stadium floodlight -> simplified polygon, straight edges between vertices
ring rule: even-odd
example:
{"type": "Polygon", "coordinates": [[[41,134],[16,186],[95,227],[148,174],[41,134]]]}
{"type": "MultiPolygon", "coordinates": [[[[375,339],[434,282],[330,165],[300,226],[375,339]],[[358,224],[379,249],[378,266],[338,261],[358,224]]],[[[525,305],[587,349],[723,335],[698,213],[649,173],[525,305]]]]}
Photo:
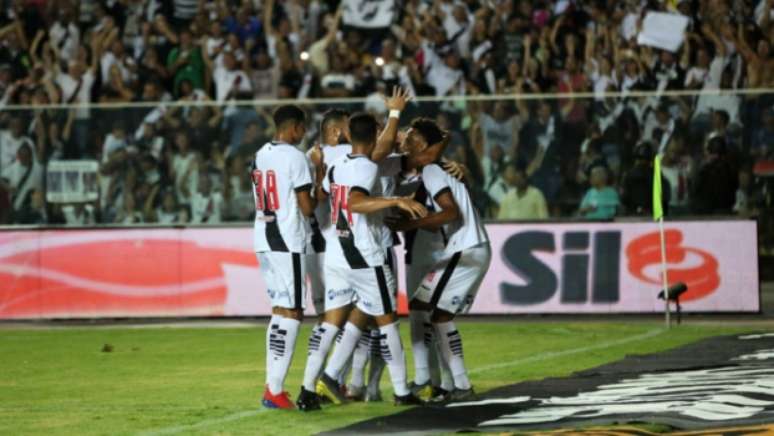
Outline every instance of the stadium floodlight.
{"type": "Polygon", "coordinates": [[[302,51],[300,54],[300,59],[303,61],[307,61],[310,57],[309,53],[306,51],[302,51]]]}
{"type": "MultiPolygon", "coordinates": [[[[681,324],[681,313],[680,296],[688,290],[687,285],[683,282],[678,282],[666,289],[666,298],[670,301],[675,302],[677,311],[677,324],[681,324]]],[[[662,288],[657,297],[662,300],[665,299],[665,292],[662,288]]]]}
{"type": "Polygon", "coordinates": [[[384,65],[385,63],[384,59],[381,57],[376,57],[374,61],[376,65],[380,67],[384,65]]]}

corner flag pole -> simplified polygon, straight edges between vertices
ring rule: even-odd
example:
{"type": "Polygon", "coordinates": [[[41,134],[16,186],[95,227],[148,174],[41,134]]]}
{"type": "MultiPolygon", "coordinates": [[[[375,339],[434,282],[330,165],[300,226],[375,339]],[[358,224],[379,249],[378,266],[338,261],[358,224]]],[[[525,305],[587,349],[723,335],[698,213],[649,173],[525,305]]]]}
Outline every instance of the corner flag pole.
{"type": "Polygon", "coordinates": [[[665,321],[667,328],[671,327],[670,316],[670,307],[668,291],[669,286],[667,272],[666,247],[664,225],[664,217],[662,203],[661,168],[661,156],[657,155],[654,160],[653,187],[652,192],[653,196],[652,201],[653,218],[659,222],[660,240],[662,267],[662,282],[665,305],[665,321]]]}

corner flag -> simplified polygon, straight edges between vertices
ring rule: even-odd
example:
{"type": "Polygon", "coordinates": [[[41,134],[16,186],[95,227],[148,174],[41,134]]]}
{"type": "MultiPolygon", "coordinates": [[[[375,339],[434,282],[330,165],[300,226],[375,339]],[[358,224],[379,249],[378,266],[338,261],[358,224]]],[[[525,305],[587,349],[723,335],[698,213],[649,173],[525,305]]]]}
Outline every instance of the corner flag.
{"type": "Polygon", "coordinates": [[[653,200],[652,208],[654,221],[657,221],[663,217],[662,198],[661,169],[660,171],[661,156],[657,154],[654,160],[653,171],[654,169],[653,177],[652,202],[653,200]]]}

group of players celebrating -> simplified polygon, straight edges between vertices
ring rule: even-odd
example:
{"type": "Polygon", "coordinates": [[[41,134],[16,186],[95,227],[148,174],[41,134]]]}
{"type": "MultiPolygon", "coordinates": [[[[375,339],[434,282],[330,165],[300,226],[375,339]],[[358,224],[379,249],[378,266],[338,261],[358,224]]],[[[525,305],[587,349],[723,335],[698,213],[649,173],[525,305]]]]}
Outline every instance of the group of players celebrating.
{"type": "Polygon", "coordinates": [[[407,92],[397,87],[386,101],[389,115],[383,126],[369,113],[349,114],[336,108],[327,112],[321,123],[320,142],[305,154],[296,147],[306,135],[305,111],[294,105],[281,106],[274,111],[275,138],[256,152],[251,171],[256,210],[253,241],[273,309],[266,337],[266,388],[263,398],[264,407],[288,409],[295,408],[283,386],[292,358],[305,304],[306,290],[310,287],[318,321],[310,335],[303,384],[295,405],[302,411],[319,410],[322,400],[340,404],[349,400],[380,401],[379,380],[386,365],[394,390],[395,405],[417,405],[432,401],[444,402],[470,399],[474,394],[464,363],[462,340],[453,318],[469,309],[492,258],[488,237],[470,197],[460,165],[440,159],[449,137],[430,119],[416,118],[406,132],[399,131],[399,117],[410,98],[407,92]],[[407,381],[406,358],[398,327],[396,271],[393,247],[399,243],[397,232],[403,233],[415,374],[413,383],[407,381]],[[346,371],[352,373],[348,386],[344,383],[346,371]],[[369,360],[368,376],[364,371],[369,360]]]}

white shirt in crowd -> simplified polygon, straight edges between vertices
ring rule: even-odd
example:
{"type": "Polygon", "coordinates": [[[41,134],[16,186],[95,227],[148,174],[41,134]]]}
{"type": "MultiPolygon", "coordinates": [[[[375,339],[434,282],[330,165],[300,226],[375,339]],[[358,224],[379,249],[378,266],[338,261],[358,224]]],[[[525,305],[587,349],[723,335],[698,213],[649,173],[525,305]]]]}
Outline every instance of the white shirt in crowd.
{"type": "Polygon", "coordinates": [[[216,68],[214,72],[214,76],[216,91],[216,100],[220,102],[225,101],[227,96],[235,89],[241,93],[250,92],[252,91],[250,80],[244,71],[236,69],[234,70],[228,70],[225,68],[216,68]]]}
{"type": "Polygon", "coordinates": [[[3,171],[7,167],[16,162],[18,150],[23,144],[27,144],[32,149],[34,157],[35,148],[34,144],[29,137],[25,136],[14,137],[9,130],[0,131],[0,171],[3,171]]]}
{"type": "MultiPolygon", "coordinates": [[[[62,91],[62,102],[83,105],[89,103],[91,99],[91,93],[95,78],[91,70],[86,70],[78,81],[66,73],[62,73],[58,74],[55,81],[62,91]]],[[[78,107],[76,111],[75,119],[80,120],[84,120],[89,118],[90,112],[88,107],[78,107]]]]}
{"type": "Polygon", "coordinates": [[[177,197],[180,202],[186,204],[191,201],[191,194],[195,192],[198,185],[198,166],[196,162],[196,158],[194,152],[189,152],[185,155],[177,153],[173,156],[172,165],[175,177],[175,188],[177,197]],[[183,191],[183,187],[187,188],[188,196],[183,191]]]}
{"type": "Polygon", "coordinates": [[[222,194],[216,191],[211,191],[209,195],[204,195],[198,191],[192,196],[191,207],[192,218],[191,223],[220,223],[222,220],[222,213],[224,204],[224,200],[222,194]]]}
{"type": "Polygon", "coordinates": [[[32,158],[30,166],[23,166],[18,160],[3,169],[0,173],[0,178],[4,179],[11,187],[13,191],[13,210],[19,210],[29,196],[36,190],[41,190],[43,187],[43,171],[41,166],[32,158]]]}
{"type": "Polygon", "coordinates": [[[59,21],[55,21],[49,30],[50,43],[58,48],[62,59],[72,59],[76,58],[79,45],[80,45],[80,31],[78,27],[75,23],[68,23],[66,26],[59,21]]]}

